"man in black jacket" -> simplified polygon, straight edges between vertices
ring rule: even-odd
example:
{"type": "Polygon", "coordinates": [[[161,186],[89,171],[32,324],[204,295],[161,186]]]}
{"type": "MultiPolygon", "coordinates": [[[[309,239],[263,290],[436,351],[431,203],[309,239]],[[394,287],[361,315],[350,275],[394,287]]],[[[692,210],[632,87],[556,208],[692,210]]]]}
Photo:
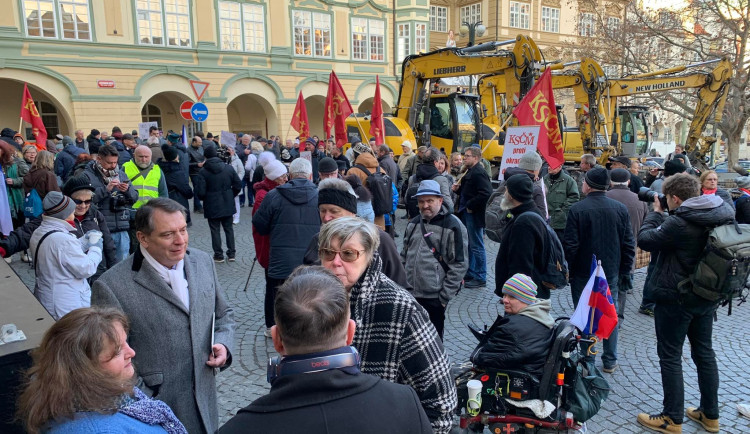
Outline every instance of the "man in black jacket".
{"type": "Polygon", "coordinates": [[[550,314],[551,306],[550,300],[536,299],[537,287],[529,276],[517,272],[505,282],[502,288],[504,312],[504,316],[499,316],[480,342],[470,357],[472,362],[480,368],[505,369],[515,369],[522,370],[541,378],[552,341],[552,329],[554,321],[550,314]]]}
{"type": "MultiPolygon", "coordinates": [[[[630,171],[632,163],[630,159],[626,157],[622,156],[616,157],[609,157],[610,167],[612,170],[620,168],[630,171]]],[[[644,184],[640,177],[634,174],[629,172],[630,180],[629,189],[633,192],[637,194],[642,186],[644,188],[644,184]]]]}
{"type": "Polygon", "coordinates": [[[459,195],[459,204],[457,214],[464,224],[467,230],[469,243],[469,268],[465,277],[466,281],[465,288],[480,288],[486,286],[486,254],[483,240],[485,223],[485,214],[487,202],[492,192],[492,185],[488,174],[479,163],[482,157],[480,147],[470,147],[465,150],[464,159],[464,165],[467,169],[465,174],[459,183],[453,186],[453,190],[459,195]]]}
{"type": "Polygon", "coordinates": [[[361,373],[359,369],[359,355],[351,345],[356,327],[355,321],[351,319],[349,297],[340,281],[331,272],[320,267],[298,268],[284,285],[279,288],[275,309],[276,324],[271,331],[274,347],[282,356],[271,360],[269,367],[270,392],[241,410],[220,429],[221,434],[245,433],[250,426],[254,432],[289,434],[300,432],[300,427],[304,425],[304,432],[312,434],[333,433],[432,433],[432,428],[415,392],[411,387],[388,382],[377,377],[361,373]]]}
{"type": "Polygon", "coordinates": [[[290,181],[275,188],[268,193],[253,217],[253,225],[259,235],[270,235],[270,254],[266,282],[265,314],[267,329],[274,325],[273,312],[273,302],[277,288],[284,283],[294,269],[301,264],[310,241],[320,230],[320,217],[318,209],[318,189],[312,182],[312,167],[309,161],[299,157],[290,164],[290,181]]]}
{"type": "MultiPolygon", "coordinates": [[[[615,306],[618,306],[618,290],[619,284],[629,285],[631,281],[630,275],[635,257],[635,241],[627,208],[621,203],[607,197],[605,193],[610,183],[609,172],[603,168],[593,168],[586,173],[583,187],[586,197],[570,208],[562,242],[569,269],[571,292],[574,305],[577,305],[582,292],[592,273],[591,267],[593,254],[600,261],[604,270],[615,306]]],[[[608,339],[604,340],[602,360],[604,372],[611,373],[617,368],[617,345],[618,327],[616,327],[608,339]]]]}
{"type": "MultiPolygon", "coordinates": [[[[534,202],[533,197],[534,184],[526,174],[516,174],[507,179],[505,186],[506,190],[501,205],[502,209],[509,211],[512,217],[506,226],[495,263],[495,282],[504,282],[517,273],[521,273],[531,277],[537,287],[537,298],[550,299],[550,290],[544,286],[539,271],[547,264],[543,264],[546,228],[542,212],[534,202]]],[[[495,290],[496,295],[503,297],[500,287],[495,290]]]]}
{"type": "Polygon", "coordinates": [[[645,413],[638,414],[638,422],[647,427],[662,432],[681,432],[684,410],[684,382],[682,370],[682,353],[685,337],[689,339],[692,359],[695,363],[698,374],[698,386],[701,396],[699,408],[687,407],[686,415],[701,424],[708,432],[719,432],[719,410],[718,395],[719,377],[715,354],[712,348],[712,330],[717,303],[706,300],[693,293],[689,287],[679,287],[680,283],[689,278],[696,268],[706,244],[709,230],[717,226],[732,223],[734,212],[731,206],[715,195],[701,195],[699,182],[696,177],[686,174],[677,174],[666,179],[662,187],[669,209],[669,216],[665,215],[659,201],[654,201],[654,210],[647,215],[638,235],[638,246],[644,250],[657,254],[655,268],[651,278],[653,297],[656,302],[654,317],[658,354],[660,362],[664,400],[662,412],[653,416],[645,413]]]}
{"type": "Polygon", "coordinates": [[[236,253],[232,217],[236,211],[234,197],[241,192],[241,181],[233,168],[218,158],[217,147],[208,147],[204,152],[207,161],[196,178],[195,193],[204,203],[204,216],[208,221],[211,233],[212,245],[214,253],[214,261],[218,263],[224,262],[221,239],[220,228],[223,227],[226,239],[227,249],[226,253],[228,262],[234,262],[236,253]]]}
{"type": "MultiPolygon", "coordinates": [[[[188,146],[189,164],[189,178],[195,189],[196,179],[205,162],[204,150],[201,137],[196,136],[192,138],[189,148],[188,146]]],[[[195,194],[193,210],[196,213],[203,213],[203,208],[200,200],[195,194]]]]}

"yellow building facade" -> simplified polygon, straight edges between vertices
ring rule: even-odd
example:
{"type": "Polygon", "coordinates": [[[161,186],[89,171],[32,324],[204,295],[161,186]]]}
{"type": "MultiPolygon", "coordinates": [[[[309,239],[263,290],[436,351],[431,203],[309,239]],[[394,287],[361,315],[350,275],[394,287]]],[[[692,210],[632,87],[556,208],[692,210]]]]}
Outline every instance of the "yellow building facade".
{"type": "MultiPolygon", "coordinates": [[[[139,122],[156,121],[163,130],[180,130],[183,124],[191,124],[180,116],[180,104],[196,98],[188,81],[196,80],[210,83],[203,100],[210,113],[201,130],[217,133],[221,130],[287,137],[297,136],[288,126],[300,90],[305,97],[312,134],[323,135],[322,119],[329,72],[335,70],[356,112],[371,111],[376,75],[380,76],[384,112],[390,112],[397,97],[402,59],[407,55],[445,46],[450,29],[458,29],[462,20],[482,19],[488,32],[477,41],[512,39],[519,33],[528,33],[543,47],[560,45],[565,37],[577,34],[578,5],[565,0],[534,0],[530,2],[491,1],[359,0],[0,0],[0,79],[5,101],[0,107],[0,126],[18,129],[23,83],[27,83],[51,136],[57,133],[72,135],[76,129],[109,131],[115,124],[125,131],[136,129],[139,122]],[[542,32],[542,5],[555,5],[560,14],[555,31],[542,32]],[[528,21],[517,13],[519,5],[527,5],[528,21]]],[[[466,45],[459,36],[458,46],[466,45]]]]}

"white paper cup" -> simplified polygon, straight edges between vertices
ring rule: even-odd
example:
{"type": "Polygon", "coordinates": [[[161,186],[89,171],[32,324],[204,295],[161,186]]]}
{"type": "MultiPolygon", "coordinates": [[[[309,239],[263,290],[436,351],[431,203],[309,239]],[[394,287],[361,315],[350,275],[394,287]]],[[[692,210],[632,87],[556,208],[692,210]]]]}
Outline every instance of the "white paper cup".
{"type": "Polygon", "coordinates": [[[482,386],[482,382],[478,380],[470,380],[467,382],[468,396],[468,412],[477,414],[481,406],[482,399],[481,398],[482,386]]]}

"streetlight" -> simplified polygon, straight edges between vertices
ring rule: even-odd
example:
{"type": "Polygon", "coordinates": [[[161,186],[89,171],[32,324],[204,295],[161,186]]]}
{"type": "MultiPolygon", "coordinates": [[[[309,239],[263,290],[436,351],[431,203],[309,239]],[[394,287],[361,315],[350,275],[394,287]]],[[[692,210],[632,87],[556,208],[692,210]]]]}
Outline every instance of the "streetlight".
{"type": "MultiPolygon", "coordinates": [[[[475,37],[477,36],[482,37],[486,31],[486,27],[483,25],[481,19],[478,22],[471,23],[464,21],[460,27],[459,32],[462,37],[468,35],[468,42],[467,47],[472,47],[475,43],[475,37]]],[[[473,92],[472,91],[472,84],[473,78],[470,74],[469,79],[469,93],[473,92]]]]}

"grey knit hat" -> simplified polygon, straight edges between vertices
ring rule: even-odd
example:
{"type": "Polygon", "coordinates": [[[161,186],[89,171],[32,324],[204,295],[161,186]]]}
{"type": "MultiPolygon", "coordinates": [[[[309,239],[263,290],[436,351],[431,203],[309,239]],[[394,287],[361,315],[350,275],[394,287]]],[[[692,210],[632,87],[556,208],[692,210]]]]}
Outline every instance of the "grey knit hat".
{"type": "Polygon", "coordinates": [[[531,171],[537,171],[541,169],[542,165],[542,160],[540,156],[535,152],[527,152],[520,158],[519,162],[518,167],[524,170],[531,171]]]}
{"type": "Polygon", "coordinates": [[[735,178],[735,181],[738,187],[741,188],[750,189],[750,175],[746,176],[742,176],[735,178]]]}
{"type": "Polygon", "coordinates": [[[44,215],[59,219],[64,220],[75,212],[76,204],[68,196],[64,196],[61,192],[55,191],[51,191],[44,197],[43,204],[44,215]]]}

